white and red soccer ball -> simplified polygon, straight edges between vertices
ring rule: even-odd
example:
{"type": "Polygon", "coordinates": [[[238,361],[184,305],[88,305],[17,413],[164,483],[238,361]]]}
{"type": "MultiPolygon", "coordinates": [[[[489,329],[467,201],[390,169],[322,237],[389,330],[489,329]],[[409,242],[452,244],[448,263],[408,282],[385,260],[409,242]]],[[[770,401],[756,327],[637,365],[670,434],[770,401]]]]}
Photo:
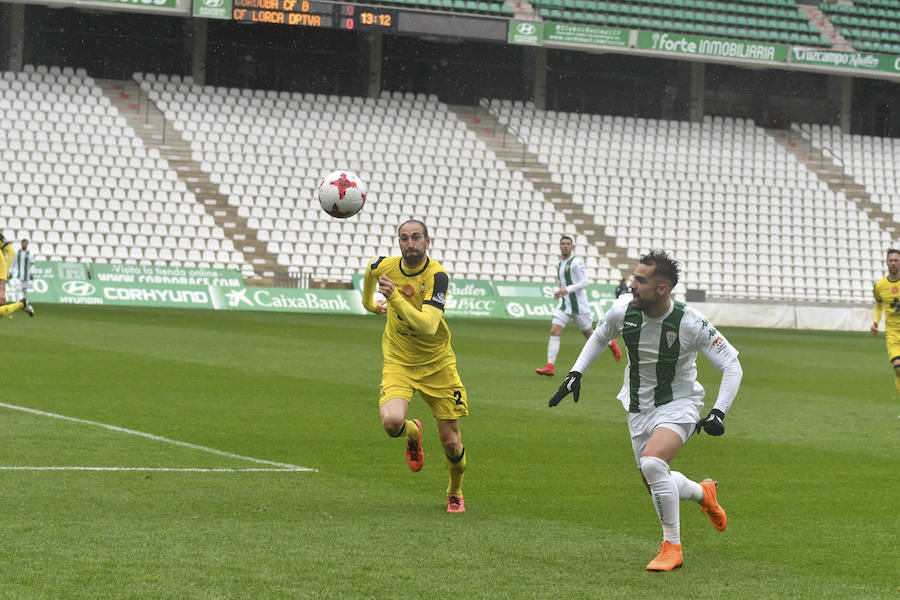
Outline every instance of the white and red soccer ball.
{"type": "Polygon", "coordinates": [[[320,180],[316,192],[316,196],[323,210],[330,215],[337,218],[347,218],[354,215],[361,210],[366,200],[366,185],[356,174],[345,170],[337,170],[328,174],[320,180]]]}

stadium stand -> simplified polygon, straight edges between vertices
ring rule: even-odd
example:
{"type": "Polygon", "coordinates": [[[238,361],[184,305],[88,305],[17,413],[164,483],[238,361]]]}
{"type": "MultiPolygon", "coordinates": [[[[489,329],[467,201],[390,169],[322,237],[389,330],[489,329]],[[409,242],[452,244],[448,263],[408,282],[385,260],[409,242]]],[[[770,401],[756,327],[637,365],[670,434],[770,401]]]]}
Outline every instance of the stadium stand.
{"type": "Polygon", "coordinates": [[[893,216],[894,221],[900,221],[900,139],[846,134],[837,127],[814,124],[796,124],[795,129],[811,141],[816,148],[829,150],[838,156],[855,179],[864,185],[872,200],[893,216]]]}
{"type": "MultiPolygon", "coordinates": [[[[431,225],[435,256],[458,277],[545,280],[547,267],[556,261],[558,236],[567,229],[564,219],[520,173],[509,169],[445,105],[427,96],[384,92],[378,99],[205,87],[156,75],[142,77],[141,87],[190,142],[195,158],[266,242],[280,264],[298,273],[311,271],[318,278],[344,282],[371,257],[396,251],[393,227],[405,218],[421,218],[431,225]],[[342,165],[356,165],[357,173],[370,184],[368,205],[357,216],[345,221],[326,219],[312,194],[319,177],[342,165]],[[423,196],[441,201],[421,202],[423,196]]],[[[609,263],[593,251],[590,257],[593,267],[603,270],[604,279],[611,277],[609,263]]]]}
{"type": "Polygon", "coordinates": [[[243,258],[220,228],[216,227],[178,176],[154,150],[147,150],[95,83],[83,70],[27,66],[23,72],[0,72],[0,194],[5,200],[0,210],[5,232],[17,239],[30,238],[38,259],[195,266],[242,269],[243,258]]]}
{"type": "Polygon", "coordinates": [[[881,255],[892,239],[852,201],[835,192],[752,121],[709,116],[699,123],[541,111],[528,104],[492,101],[489,107],[555,173],[564,190],[606,224],[606,233],[633,256],[652,247],[665,247],[684,259],[686,288],[704,290],[714,297],[820,301],[868,301],[872,283],[880,277],[881,255]]]}
{"type": "Polygon", "coordinates": [[[505,4],[505,0],[388,0],[385,4],[425,9],[450,11],[511,17],[514,11],[511,7],[505,4]]]}
{"type": "MultiPolygon", "coordinates": [[[[175,76],[137,74],[142,89],[188,142],[197,162],[285,269],[327,281],[346,283],[368,258],[397,250],[392,228],[405,218],[422,218],[432,226],[433,253],[456,277],[545,281],[557,259],[558,236],[585,228],[562,214],[530,175],[498,158],[498,150],[476,135],[451,106],[423,94],[382,93],[377,99],[201,86],[175,76]],[[352,165],[370,185],[368,204],[360,214],[346,221],[326,218],[312,195],[319,176],[340,165],[352,165]]],[[[706,116],[697,123],[537,110],[529,103],[493,100],[484,103],[498,120],[552,175],[553,181],[603,229],[603,235],[630,257],[657,246],[667,248],[684,261],[686,289],[702,290],[712,297],[785,301],[868,302],[872,283],[882,276],[882,255],[893,239],[855,200],[829,186],[810,167],[750,120],[706,116]]],[[[147,149],[97,85],[84,71],[29,66],[23,73],[0,73],[0,196],[0,219],[12,237],[32,239],[39,259],[235,268],[254,276],[230,233],[217,225],[179,175],[154,148],[147,149]]],[[[833,127],[803,124],[794,128],[819,148],[833,148],[843,159],[847,171],[895,221],[900,220],[898,139],[846,135],[833,127]]],[[[579,247],[596,281],[613,283],[626,273],[592,244],[579,247]]]]}
{"type": "Polygon", "coordinates": [[[609,2],[602,0],[530,0],[544,20],[633,28],[656,31],[814,46],[831,46],[830,42],[822,36],[820,31],[798,7],[794,0],[744,0],[736,2],[724,2],[705,0],[650,0],[638,2],[627,1],[609,2]]]}
{"type": "Polygon", "coordinates": [[[856,0],[853,4],[847,3],[822,2],[819,7],[838,28],[843,36],[850,41],[855,49],[866,52],[877,52],[891,54],[900,54],[900,0],[856,0]]]}

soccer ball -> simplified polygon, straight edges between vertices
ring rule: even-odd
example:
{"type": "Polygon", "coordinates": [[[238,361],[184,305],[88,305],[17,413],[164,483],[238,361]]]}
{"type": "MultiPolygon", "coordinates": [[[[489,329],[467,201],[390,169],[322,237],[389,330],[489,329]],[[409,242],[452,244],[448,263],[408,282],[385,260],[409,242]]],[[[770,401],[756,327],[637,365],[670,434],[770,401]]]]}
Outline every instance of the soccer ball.
{"type": "Polygon", "coordinates": [[[330,215],[337,218],[346,218],[354,215],[362,209],[366,199],[366,185],[358,176],[349,171],[338,170],[328,174],[321,179],[316,191],[316,196],[323,210],[330,215]]]}

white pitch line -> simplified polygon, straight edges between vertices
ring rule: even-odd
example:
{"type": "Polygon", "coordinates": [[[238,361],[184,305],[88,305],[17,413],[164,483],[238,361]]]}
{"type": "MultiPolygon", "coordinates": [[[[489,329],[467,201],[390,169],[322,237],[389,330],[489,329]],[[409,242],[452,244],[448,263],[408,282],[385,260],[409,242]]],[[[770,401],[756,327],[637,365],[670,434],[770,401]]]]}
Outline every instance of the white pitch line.
{"type": "Polygon", "coordinates": [[[146,472],[226,472],[230,473],[245,472],[278,472],[301,471],[310,471],[306,468],[288,469],[284,468],[194,468],[188,467],[184,468],[168,467],[109,467],[87,466],[0,466],[0,471],[123,471],[146,472]]]}
{"type": "Polygon", "coordinates": [[[58,414],[0,402],[0,407],[52,418],[99,427],[113,431],[132,435],[213,454],[239,460],[268,465],[281,468],[272,470],[317,472],[317,469],[245,456],[204,446],[171,439],[162,436],[102,423],[58,414]]]}

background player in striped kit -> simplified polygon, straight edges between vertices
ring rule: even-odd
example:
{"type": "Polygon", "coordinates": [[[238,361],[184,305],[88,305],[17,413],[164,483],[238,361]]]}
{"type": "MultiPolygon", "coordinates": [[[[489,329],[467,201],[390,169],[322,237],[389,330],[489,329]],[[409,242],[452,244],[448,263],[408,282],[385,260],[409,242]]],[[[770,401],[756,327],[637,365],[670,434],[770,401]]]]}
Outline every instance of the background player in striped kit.
{"type": "Polygon", "coordinates": [[[10,281],[14,283],[14,288],[12,296],[17,299],[27,300],[27,296],[33,276],[33,267],[34,263],[31,251],[28,249],[29,243],[27,239],[22,239],[20,249],[15,255],[9,270],[10,281]]]}
{"type": "Polygon", "coordinates": [[[15,257],[15,251],[11,245],[1,233],[0,235],[0,317],[4,317],[17,311],[22,310],[31,316],[34,316],[34,310],[25,298],[7,305],[7,282],[9,269],[15,257]]]}
{"type": "MultiPolygon", "coordinates": [[[[572,237],[564,234],[560,240],[560,249],[561,259],[557,266],[557,274],[560,286],[553,296],[559,302],[552,319],[547,351],[547,363],[544,367],[535,369],[538,375],[554,376],[554,365],[560,349],[560,335],[570,320],[574,320],[587,340],[593,332],[591,308],[587,298],[586,288],[589,283],[583,261],[573,254],[574,246],[572,237]]],[[[621,352],[615,340],[610,340],[609,346],[617,362],[621,359],[621,352]]]]}
{"type": "Polygon", "coordinates": [[[709,478],[698,483],[668,467],[693,433],[702,430],[715,437],[724,433],[724,419],[738,391],[743,374],[737,351],[714,326],[697,311],[671,298],[670,294],[679,277],[679,265],[663,251],[652,251],[641,258],[632,276],[631,293],[617,299],[583,349],[571,370],[548,404],[555,407],[570,392],[578,402],[582,374],[604,350],[609,340],[622,334],[629,361],[618,398],[628,413],[628,424],[635,457],[663,528],[663,539],[658,556],[645,567],[652,571],[670,571],[683,565],[679,501],[690,499],[698,502],[717,530],[724,531],[727,523],[725,510],[717,503],[717,484],[709,478]],[[696,359],[699,351],[722,373],[717,399],[706,418],[699,419],[705,391],[697,380],[696,359]]]}

